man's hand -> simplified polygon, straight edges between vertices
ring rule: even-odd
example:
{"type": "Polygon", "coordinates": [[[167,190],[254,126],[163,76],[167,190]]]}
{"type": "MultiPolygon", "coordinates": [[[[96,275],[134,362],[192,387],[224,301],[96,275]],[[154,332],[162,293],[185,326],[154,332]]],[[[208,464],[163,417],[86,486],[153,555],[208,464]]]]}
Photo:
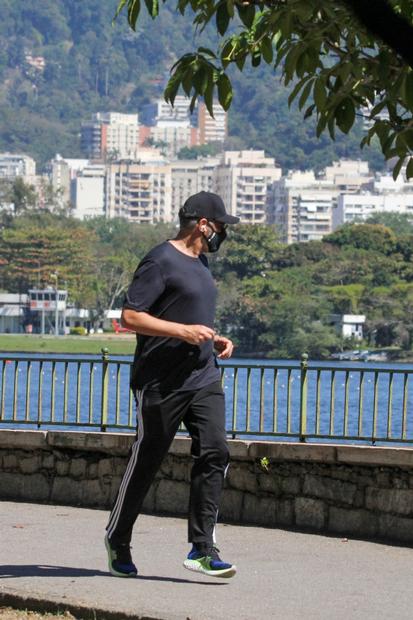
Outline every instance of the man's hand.
{"type": "Polygon", "coordinates": [[[200,345],[207,341],[215,338],[215,332],[213,329],[203,325],[198,325],[182,325],[182,338],[184,341],[194,345],[200,345]]]}
{"type": "Polygon", "coordinates": [[[214,348],[220,353],[216,356],[220,359],[226,359],[230,358],[233,352],[234,346],[231,340],[222,336],[215,335],[214,340],[214,348]]]}

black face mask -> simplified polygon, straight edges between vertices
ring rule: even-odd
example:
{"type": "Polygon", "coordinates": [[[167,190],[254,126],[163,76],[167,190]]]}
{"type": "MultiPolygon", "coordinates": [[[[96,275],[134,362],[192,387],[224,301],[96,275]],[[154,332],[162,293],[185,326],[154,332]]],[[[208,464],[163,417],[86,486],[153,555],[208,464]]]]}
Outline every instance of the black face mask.
{"type": "Polygon", "coordinates": [[[209,236],[203,233],[204,238],[206,241],[208,248],[208,252],[213,253],[218,251],[221,244],[226,239],[227,235],[225,228],[223,228],[219,233],[213,230],[209,236]]]}

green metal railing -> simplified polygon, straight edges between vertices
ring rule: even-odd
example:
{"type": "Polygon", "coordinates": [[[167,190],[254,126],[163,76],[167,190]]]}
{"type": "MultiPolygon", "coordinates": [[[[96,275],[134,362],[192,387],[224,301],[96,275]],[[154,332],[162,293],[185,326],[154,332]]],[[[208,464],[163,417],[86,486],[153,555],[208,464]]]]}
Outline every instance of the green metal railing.
{"type": "MultiPolygon", "coordinates": [[[[283,438],[304,441],[308,440],[339,441],[413,443],[413,403],[412,366],[386,366],[382,364],[370,365],[363,363],[349,365],[309,362],[305,353],[299,362],[234,362],[221,364],[221,376],[227,402],[227,431],[232,437],[283,438]]],[[[135,428],[134,398],[128,387],[131,361],[126,359],[111,358],[105,348],[101,356],[93,359],[89,357],[61,356],[0,355],[0,423],[7,427],[21,425],[45,428],[58,426],[67,428],[131,430],[135,428]]]]}

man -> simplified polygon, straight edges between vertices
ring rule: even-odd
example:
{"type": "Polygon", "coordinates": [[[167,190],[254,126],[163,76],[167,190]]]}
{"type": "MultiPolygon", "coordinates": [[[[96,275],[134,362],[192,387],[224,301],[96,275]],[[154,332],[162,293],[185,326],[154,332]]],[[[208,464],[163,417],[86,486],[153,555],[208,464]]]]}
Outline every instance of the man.
{"type": "Polygon", "coordinates": [[[192,439],[192,454],[194,461],[191,476],[188,535],[192,547],[183,567],[211,576],[232,577],[236,571],[236,566],[221,560],[214,544],[214,531],[225,471],[229,457],[225,429],[225,404],[214,348],[219,359],[229,359],[233,350],[232,341],[214,332],[216,289],[204,252],[216,252],[226,236],[225,227],[240,220],[226,213],[223,201],[217,194],[201,192],[190,197],[179,212],[180,230],[175,239],[166,241],[152,249],[140,263],[126,296],[122,314],[122,326],[137,332],[137,346],[132,370],[131,385],[137,403],[137,436],[110,516],[105,540],[111,573],[120,577],[137,576],[137,570],[132,560],[130,546],[133,525],[140,512],[144,498],[181,422],[185,425],[192,439]]]}

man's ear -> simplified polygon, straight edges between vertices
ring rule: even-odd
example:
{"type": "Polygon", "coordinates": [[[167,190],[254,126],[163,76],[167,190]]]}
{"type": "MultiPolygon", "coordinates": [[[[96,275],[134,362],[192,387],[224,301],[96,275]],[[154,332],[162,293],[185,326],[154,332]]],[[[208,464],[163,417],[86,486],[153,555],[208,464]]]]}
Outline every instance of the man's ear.
{"type": "Polygon", "coordinates": [[[198,222],[198,226],[200,231],[202,232],[206,232],[206,227],[208,223],[208,220],[205,218],[201,218],[198,222]]]}

